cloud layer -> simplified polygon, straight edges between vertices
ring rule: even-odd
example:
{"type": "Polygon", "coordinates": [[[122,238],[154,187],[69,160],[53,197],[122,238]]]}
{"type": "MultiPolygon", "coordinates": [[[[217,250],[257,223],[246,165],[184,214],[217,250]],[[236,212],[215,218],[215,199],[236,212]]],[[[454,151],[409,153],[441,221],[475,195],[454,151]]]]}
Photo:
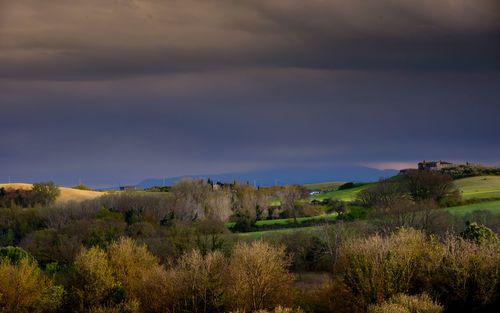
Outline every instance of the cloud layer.
{"type": "Polygon", "coordinates": [[[234,171],[277,166],[318,166],[336,164],[395,164],[433,158],[495,162],[500,151],[498,117],[500,110],[498,88],[500,81],[500,6],[497,0],[454,1],[379,0],[375,1],[273,0],[262,1],[198,0],[87,0],[21,0],[0,2],[0,103],[2,114],[0,129],[0,174],[24,180],[54,179],[68,185],[82,176],[94,184],[133,183],[145,177],[234,171]]]}

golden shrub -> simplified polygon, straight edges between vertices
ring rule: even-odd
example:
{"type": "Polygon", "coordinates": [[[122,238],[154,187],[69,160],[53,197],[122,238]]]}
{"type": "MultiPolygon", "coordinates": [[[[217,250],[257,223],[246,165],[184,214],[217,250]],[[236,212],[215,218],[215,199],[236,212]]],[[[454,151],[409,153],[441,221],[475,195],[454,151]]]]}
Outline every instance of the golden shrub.
{"type": "Polygon", "coordinates": [[[290,258],[287,256],[283,247],[274,247],[262,241],[255,241],[251,243],[239,243],[234,247],[230,261],[228,271],[229,279],[228,283],[227,296],[228,303],[233,309],[237,309],[245,312],[256,310],[272,308],[287,302],[289,284],[294,280],[294,276],[287,270],[290,265],[290,258]]]}
{"type": "Polygon", "coordinates": [[[54,286],[52,281],[43,276],[35,262],[25,258],[13,263],[6,259],[0,258],[0,312],[4,313],[25,312],[38,312],[56,310],[61,304],[64,290],[59,286],[54,286]]]}
{"type": "Polygon", "coordinates": [[[438,303],[433,301],[427,294],[423,294],[417,295],[412,296],[404,294],[397,294],[387,301],[382,303],[378,305],[373,305],[369,306],[368,311],[370,313],[440,313],[444,310],[443,306],[439,305],[438,303]]]}

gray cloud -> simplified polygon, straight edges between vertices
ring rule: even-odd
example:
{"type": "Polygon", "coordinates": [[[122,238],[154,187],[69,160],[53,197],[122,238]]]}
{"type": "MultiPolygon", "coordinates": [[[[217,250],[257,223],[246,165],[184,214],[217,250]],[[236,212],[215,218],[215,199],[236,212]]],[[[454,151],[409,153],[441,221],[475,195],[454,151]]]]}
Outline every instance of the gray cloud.
{"type": "Polygon", "coordinates": [[[2,68],[1,77],[21,79],[105,79],[129,76],[203,71],[228,68],[244,68],[260,66],[348,69],[391,69],[498,70],[500,45],[496,39],[500,33],[500,4],[493,0],[440,2],[411,0],[347,1],[230,1],[224,0],[204,1],[184,0],[154,1],[53,1],[14,1],[5,5],[0,36],[3,53],[0,62],[2,68]]]}
{"type": "Polygon", "coordinates": [[[21,0],[0,2],[0,175],[26,181],[53,179],[65,184],[74,184],[79,176],[96,185],[136,182],[146,177],[212,173],[280,166],[316,166],[332,164],[397,164],[430,158],[492,162],[497,162],[500,146],[498,141],[500,105],[498,94],[500,79],[500,4],[495,0],[419,1],[414,0],[340,1],[300,0],[236,1],[222,0],[204,1],[184,0],[130,1],[21,0]]]}

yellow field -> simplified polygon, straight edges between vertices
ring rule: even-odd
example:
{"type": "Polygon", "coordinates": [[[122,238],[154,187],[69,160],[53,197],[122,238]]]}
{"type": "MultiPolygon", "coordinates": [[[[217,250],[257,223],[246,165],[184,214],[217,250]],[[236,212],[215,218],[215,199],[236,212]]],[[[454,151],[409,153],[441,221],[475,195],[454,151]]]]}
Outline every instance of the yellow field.
{"type": "MultiPolygon", "coordinates": [[[[59,187],[61,192],[59,196],[56,200],[56,204],[58,204],[70,201],[77,201],[77,202],[96,198],[105,194],[104,192],[81,190],[63,187],[59,187]]],[[[10,184],[0,184],[0,188],[11,189],[32,189],[32,184],[18,183],[12,183],[10,184]]]]}

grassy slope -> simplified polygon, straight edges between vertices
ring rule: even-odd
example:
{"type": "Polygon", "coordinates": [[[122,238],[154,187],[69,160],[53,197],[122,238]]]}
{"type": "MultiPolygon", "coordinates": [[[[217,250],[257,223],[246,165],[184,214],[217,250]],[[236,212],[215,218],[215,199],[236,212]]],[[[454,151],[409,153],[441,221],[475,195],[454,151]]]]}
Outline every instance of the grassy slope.
{"type": "MultiPolygon", "coordinates": [[[[82,201],[96,198],[105,194],[105,192],[90,191],[84,190],[80,190],[69,188],[63,187],[59,187],[61,192],[59,196],[56,200],[56,204],[63,203],[69,201],[82,201]]],[[[32,189],[33,185],[31,184],[15,183],[10,184],[0,184],[0,187],[3,187],[7,189],[11,188],[14,189],[32,189]]]]}
{"type": "Polygon", "coordinates": [[[342,190],[333,191],[325,193],[310,196],[310,200],[321,200],[325,199],[330,198],[346,201],[351,201],[355,199],[357,193],[366,188],[370,186],[377,184],[374,182],[370,183],[364,183],[360,186],[355,187],[353,188],[342,190]]]}
{"type": "MultiPolygon", "coordinates": [[[[294,218],[288,218],[286,219],[261,220],[256,222],[256,226],[273,225],[290,225],[293,227],[294,222],[294,218]]],[[[336,214],[332,214],[328,215],[323,215],[311,217],[301,217],[297,218],[297,220],[299,224],[313,220],[318,220],[326,218],[326,219],[330,220],[334,220],[338,217],[337,216],[336,214]]],[[[232,227],[236,224],[233,222],[224,223],[226,227],[232,227]]]]}
{"type": "Polygon", "coordinates": [[[335,189],[344,184],[346,183],[344,182],[326,182],[322,183],[309,184],[303,185],[309,190],[318,190],[335,189]]]}
{"type": "Polygon", "coordinates": [[[308,231],[316,229],[319,226],[310,226],[306,227],[301,227],[287,228],[271,230],[243,233],[239,233],[239,235],[246,238],[257,239],[268,234],[277,233],[290,233],[298,231],[308,231]]]}
{"type": "Polygon", "coordinates": [[[474,177],[459,179],[455,181],[456,186],[463,192],[463,199],[480,198],[487,198],[500,197],[500,176],[477,176],[479,177],[474,177]]]}
{"type": "MultiPolygon", "coordinates": [[[[479,198],[487,198],[500,197],[500,176],[481,176],[461,179],[455,181],[456,184],[463,193],[464,199],[479,198]]],[[[485,210],[490,211],[495,214],[500,214],[500,201],[490,201],[488,202],[478,203],[444,209],[454,214],[463,214],[470,213],[476,210],[485,210]]],[[[349,189],[329,192],[327,193],[311,196],[310,200],[316,199],[320,200],[328,198],[332,198],[348,201],[353,200],[358,192],[377,183],[366,183],[364,185],[349,189]]],[[[263,235],[274,232],[292,232],[300,230],[311,230],[315,228],[313,225],[309,227],[288,228],[254,232],[240,234],[246,237],[253,238],[258,238],[263,235]]],[[[274,223],[284,225],[293,223],[293,219],[285,219],[281,220],[260,221],[256,223],[262,225],[268,223],[272,224],[274,223]]],[[[305,186],[311,189],[319,188],[309,186],[320,186],[327,183],[315,184],[305,186]]],[[[300,218],[303,219],[312,219],[310,218],[300,218]]]]}
{"type": "Polygon", "coordinates": [[[454,214],[461,214],[470,213],[476,210],[485,210],[490,211],[495,214],[500,214],[500,201],[488,201],[490,202],[485,202],[466,205],[448,208],[446,210],[454,214]]]}

